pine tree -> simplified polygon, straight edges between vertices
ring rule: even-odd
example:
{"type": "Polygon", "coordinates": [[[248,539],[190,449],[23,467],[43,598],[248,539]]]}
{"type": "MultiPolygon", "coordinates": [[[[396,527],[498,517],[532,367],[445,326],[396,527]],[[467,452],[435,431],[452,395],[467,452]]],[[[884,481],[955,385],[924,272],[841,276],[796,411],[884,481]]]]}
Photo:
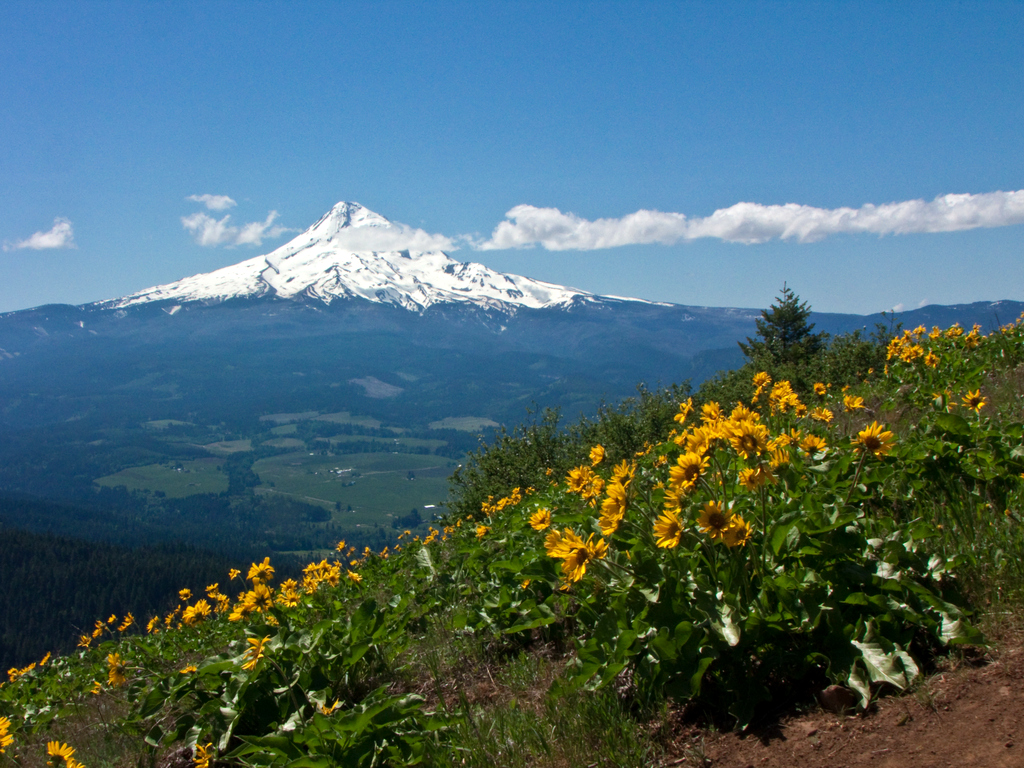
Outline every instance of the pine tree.
{"type": "Polygon", "coordinates": [[[814,324],[807,322],[811,312],[809,305],[803,301],[784,283],[781,294],[770,308],[762,311],[762,318],[756,321],[757,339],[747,338],[747,343],[738,344],[748,359],[766,370],[785,366],[800,365],[807,362],[825,348],[828,334],[812,334],[814,324]]]}

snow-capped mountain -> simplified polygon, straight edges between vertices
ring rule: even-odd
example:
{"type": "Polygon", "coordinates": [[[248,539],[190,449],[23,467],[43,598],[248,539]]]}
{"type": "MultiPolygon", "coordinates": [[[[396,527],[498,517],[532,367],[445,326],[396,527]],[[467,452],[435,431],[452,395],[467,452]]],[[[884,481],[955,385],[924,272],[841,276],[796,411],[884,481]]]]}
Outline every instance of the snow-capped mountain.
{"type": "Polygon", "coordinates": [[[213,303],[229,299],[274,296],[286,299],[313,299],[329,304],[336,299],[361,298],[378,303],[394,304],[418,312],[438,303],[472,304],[484,308],[512,312],[521,307],[536,308],[569,305],[598,298],[587,292],[519,276],[497,272],[477,263],[459,262],[441,251],[366,250],[364,245],[386,243],[402,232],[401,228],[357,203],[341,201],[309,229],[275,251],[208,273],[195,275],[166,285],[153,287],[121,298],[99,303],[103,308],[120,308],[160,301],[213,303]]]}

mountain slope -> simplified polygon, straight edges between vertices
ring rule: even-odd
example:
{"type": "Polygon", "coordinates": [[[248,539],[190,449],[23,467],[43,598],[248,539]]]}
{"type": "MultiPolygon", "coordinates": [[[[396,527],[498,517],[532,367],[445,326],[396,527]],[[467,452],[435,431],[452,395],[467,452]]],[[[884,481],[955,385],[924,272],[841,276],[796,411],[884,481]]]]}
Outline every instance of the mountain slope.
{"type": "Polygon", "coordinates": [[[208,273],[191,276],[170,284],[154,287],[117,299],[99,303],[106,308],[123,308],[156,301],[189,302],[217,302],[237,298],[279,297],[285,299],[309,299],[328,304],[338,299],[362,298],[375,303],[389,303],[417,312],[439,303],[469,304],[510,313],[521,307],[537,308],[567,305],[596,298],[589,293],[524,277],[500,273],[476,263],[456,261],[441,251],[380,250],[378,246],[398,242],[404,230],[357,203],[341,202],[310,228],[275,251],[208,273]]]}

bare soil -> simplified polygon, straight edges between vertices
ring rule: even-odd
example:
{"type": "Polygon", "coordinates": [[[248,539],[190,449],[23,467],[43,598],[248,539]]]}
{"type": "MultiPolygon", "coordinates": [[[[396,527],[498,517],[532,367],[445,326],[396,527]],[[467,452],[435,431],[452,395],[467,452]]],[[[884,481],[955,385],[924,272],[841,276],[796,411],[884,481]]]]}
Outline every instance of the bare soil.
{"type": "Polygon", "coordinates": [[[1018,628],[996,631],[992,647],[975,657],[952,659],[906,694],[882,698],[863,715],[838,716],[819,709],[790,716],[770,726],[747,734],[723,733],[695,728],[681,729],[674,733],[666,766],[708,766],[715,768],[845,768],[850,765],[884,768],[1024,768],[1024,634],[1018,628]]]}

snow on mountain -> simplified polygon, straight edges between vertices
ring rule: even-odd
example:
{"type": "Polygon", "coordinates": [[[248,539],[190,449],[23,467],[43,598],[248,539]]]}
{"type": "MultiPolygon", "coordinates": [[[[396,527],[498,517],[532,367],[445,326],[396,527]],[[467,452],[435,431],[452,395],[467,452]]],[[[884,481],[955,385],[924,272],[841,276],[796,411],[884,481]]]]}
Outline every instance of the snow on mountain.
{"type": "Polygon", "coordinates": [[[462,303],[510,312],[519,307],[533,308],[570,305],[578,301],[598,300],[593,294],[520,276],[497,272],[477,263],[456,261],[442,251],[368,250],[364,246],[398,243],[405,230],[357,203],[341,202],[310,228],[275,251],[209,273],[194,275],[170,284],[154,287],[120,298],[99,303],[106,308],[119,308],[159,301],[212,303],[240,297],[276,296],[287,299],[314,299],[329,304],[336,299],[360,298],[379,303],[391,303],[417,312],[439,303],[462,303]]]}

